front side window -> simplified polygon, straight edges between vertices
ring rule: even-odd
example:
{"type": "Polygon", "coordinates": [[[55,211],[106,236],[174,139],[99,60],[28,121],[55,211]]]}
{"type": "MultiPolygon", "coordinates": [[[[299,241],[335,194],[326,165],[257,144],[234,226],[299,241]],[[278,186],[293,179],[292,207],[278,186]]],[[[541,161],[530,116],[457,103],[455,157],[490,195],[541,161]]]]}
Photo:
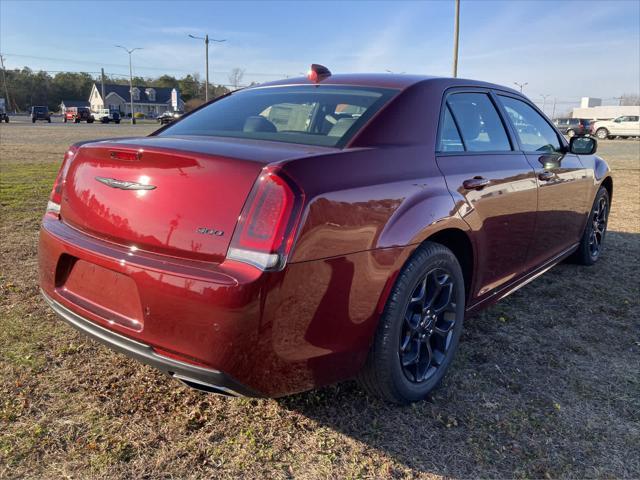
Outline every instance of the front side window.
{"type": "Polygon", "coordinates": [[[503,124],[489,96],[484,93],[457,93],[449,96],[447,100],[448,105],[460,131],[466,151],[474,152],[505,151],[512,151],[511,146],[503,124]]]}
{"type": "Polygon", "coordinates": [[[555,131],[538,112],[525,102],[514,98],[500,95],[499,97],[502,104],[513,125],[520,142],[522,149],[527,152],[559,152],[561,149],[561,144],[555,131]]]}
{"type": "Polygon", "coordinates": [[[321,85],[254,88],[242,90],[220,99],[184,118],[158,134],[162,136],[175,135],[201,135],[266,140],[324,146],[342,146],[395,94],[397,90],[363,87],[321,85]]]}

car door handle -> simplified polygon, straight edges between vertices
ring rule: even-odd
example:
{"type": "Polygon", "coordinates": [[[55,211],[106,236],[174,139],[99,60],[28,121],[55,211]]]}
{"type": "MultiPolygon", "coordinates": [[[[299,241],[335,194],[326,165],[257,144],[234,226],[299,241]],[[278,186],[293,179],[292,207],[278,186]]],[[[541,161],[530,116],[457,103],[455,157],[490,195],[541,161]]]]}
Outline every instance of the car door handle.
{"type": "Polygon", "coordinates": [[[544,171],[538,174],[538,178],[542,181],[548,181],[552,180],[555,176],[554,172],[544,171]]]}
{"type": "Polygon", "coordinates": [[[479,190],[490,184],[491,180],[480,177],[473,177],[475,178],[465,180],[463,183],[463,187],[468,190],[479,190]]]}

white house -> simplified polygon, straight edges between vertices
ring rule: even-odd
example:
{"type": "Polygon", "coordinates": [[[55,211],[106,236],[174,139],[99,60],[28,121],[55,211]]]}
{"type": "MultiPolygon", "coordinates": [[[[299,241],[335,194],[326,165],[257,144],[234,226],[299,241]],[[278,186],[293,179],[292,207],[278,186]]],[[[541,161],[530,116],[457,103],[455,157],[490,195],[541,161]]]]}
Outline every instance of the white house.
{"type": "MultiPolygon", "coordinates": [[[[147,116],[155,116],[169,110],[184,110],[184,104],[177,90],[170,88],[166,88],[139,86],[133,86],[133,103],[135,113],[140,112],[147,116]]],[[[131,113],[129,85],[109,84],[104,84],[105,99],[102,98],[100,84],[94,83],[90,94],[89,101],[92,112],[102,108],[107,108],[120,111],[122,115],[127,115],[131,113]]]]}

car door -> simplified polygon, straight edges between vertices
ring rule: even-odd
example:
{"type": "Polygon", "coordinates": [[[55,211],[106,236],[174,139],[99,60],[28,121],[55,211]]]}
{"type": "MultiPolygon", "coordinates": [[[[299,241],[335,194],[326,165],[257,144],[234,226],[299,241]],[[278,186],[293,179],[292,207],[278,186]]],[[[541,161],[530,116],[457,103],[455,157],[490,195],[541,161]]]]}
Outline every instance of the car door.
{"type": "Polygon", "coordinates": [[[615,135],[613,136],[619,135],[623,135],[624,133],[624,126],[627,117],[623,116],[613,119],[611,122],[609,130],[610,134],[615,135]]]}
{"type": "Polygon", "coordinates": [[[623,135],[627,135],[632,136],[640,135],[640,124],[638,116],[626,116],[621,125],[622,127],[623,135]]]}
{"type": "Polygon", "coordinates": [[[541,113],[531,104],[522,98],[506,94],[498,94],[500,103],[513,127],[520,147],[534,169],[538,185],[538,204],[534,236],[529,250],[528,263],[532,265],[539,265],[570,248],[578,242],[584,228],[587,213],[590,208],[588,196],[590,191],[588,175],[578,156],[567,152],[567,145],[541,113]]]}
{"type": "Polygon", "coordinates": [[[528,246],[533,233],[537,201],[535,173],[522,152],[517,150],[505,127],[505,120],[496,108],[494,96],[487,90],[457,90],[449,91],[443,106],[440,124],[437,163],[446,180],[448,188],[456,203],[457,209],[470,228],[472,239],[477,253],[475,261],[475,283],[472,287],[471,298],[479,300],[491,291],[516,278],[523,272],[528,246]]]}

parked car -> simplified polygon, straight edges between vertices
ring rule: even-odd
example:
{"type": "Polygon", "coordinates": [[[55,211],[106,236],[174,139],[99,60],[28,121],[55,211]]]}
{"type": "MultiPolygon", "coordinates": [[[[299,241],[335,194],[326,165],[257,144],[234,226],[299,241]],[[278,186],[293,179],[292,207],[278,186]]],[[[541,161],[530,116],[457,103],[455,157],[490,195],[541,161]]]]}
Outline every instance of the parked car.
{"type": "Polygon", "coordinates": [[[590,133],[590,120],[586,119],[572,118],[556,118],[553,122],[557,129],[562,133],[570,137],[577,135],[585,135],[590,133]]]}
{"type": "Polygon", "coordinates": [[[93,115],[88,107],[67,107],[65,110],[63,120],[64,123],[70,122],[77,123],[84,121],[88,123],[93,123],[95,119],[93,115]]]}
{"type": "Polygon", "coordinates": [[[94,118],[102,123],[108,123],[113,122],[119,124],[121,119],[120,112],[116,110],[104,109],[99,109],[93,113],[94,118]]]}
{"type": "Polygon", "coordinates": [[[180,118],[184,113],[180,111],[166,111],[156,117],[157,122],[161,124],[162,125],[170,123],[180,118]]]}
{"type": "Polygon", "coordinates": [[[0,98],[0,122],[3,121],[7,124],[9,122],[9,118],[8,114],[6,110],[6,105],[5,100],[4,98],[0,98]]]}
{"type": "Polygon", "coordinates": [[[582,265],[593,265],[602,255],[613,184],[608,164],[596,154],[596,138],[575,136],[569,142],[531,101],[513,89],[477,81],[404,75],[331,75],[326,68],[314,66],[309,78],[289,79],[236,91],[145,137],[84,142],[71,146],[64,157],[42,222],[39,245],[39,280],[46,302],[65,320],[83,332],[198,389],[219,394],[278,397],[357,376],[367,390],[391,402],[404,403],[421,400],[440,382],[455,356],[465,319],[512,293],[569,256],[582,265]]]}
{"type": "Polygon", "coordinates": [[[32,123],[34,123],[38,120],[42,120],[51,123],[51,119],[49,111],[46,106],[32,106],[30,112],[32,123]]]}
{"type": "Polygon", "coordinates": [[[611,120],[600,120],[595,122],[592,126],[592,133],[596,135],[599,139],[603,139],[619,137],[621,138],[636,137],[640,137],[640,117],[636,115],[629,116],[621,116],[611,120]]]}

